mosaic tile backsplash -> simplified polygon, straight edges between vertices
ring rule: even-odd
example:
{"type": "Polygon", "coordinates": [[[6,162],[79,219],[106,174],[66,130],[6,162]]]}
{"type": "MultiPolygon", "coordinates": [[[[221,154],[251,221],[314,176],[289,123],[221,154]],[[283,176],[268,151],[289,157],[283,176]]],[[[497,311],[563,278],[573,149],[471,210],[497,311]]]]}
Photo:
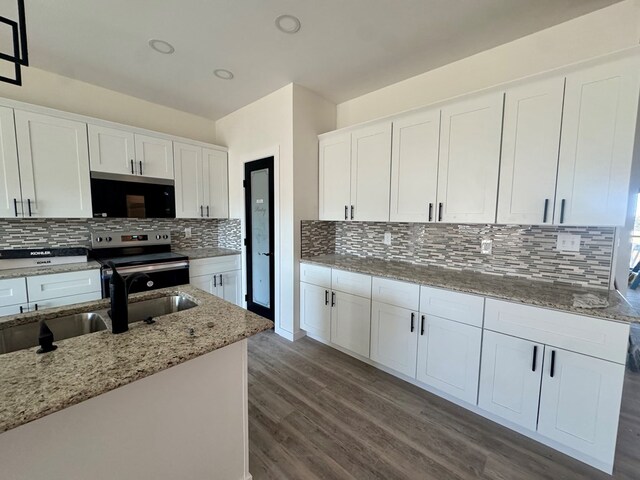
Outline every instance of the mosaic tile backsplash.
{"type": "Polygon", "coordinates": [[[459,270],[467,269],[484,273],[608,289],[610,281],[615,233],[614,227],[556,227],[528,226],[385,223],[302,221],[302,257],[336,253],[391,260],[405,261],[416,264],[433,265],[459,270]],[[581,235],[580,252],[561,252],[556,250],[557,233],[568,233],[581,235]],[[493,240],[492,254],[481,254],[481,239],[493,240]],[[391,245],[387,247],[383,242],[385,232],[390,232],[392,237],[391,245]]]}
{"type": "Polygon", "coordinates": [[[117,231],[151,229],[171,230],[172,244],[174,250],[210,247],[241,248],[241,224],[239,219],[122,219],[2,219],[0,223],[0,249],[76,246],[90,246],[90,232],[96,230],[108,230],[117,231]],[[184,230],[187,226],[192,228],[191,238],[186,238],[184,230]]]}

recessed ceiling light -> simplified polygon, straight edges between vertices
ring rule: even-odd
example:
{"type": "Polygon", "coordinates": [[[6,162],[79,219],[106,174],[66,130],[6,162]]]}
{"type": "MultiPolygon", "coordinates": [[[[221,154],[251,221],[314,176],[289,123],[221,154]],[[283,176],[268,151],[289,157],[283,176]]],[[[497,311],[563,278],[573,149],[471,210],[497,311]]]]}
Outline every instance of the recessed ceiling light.
{"type": "Polygon", "coordinates": [[[172,45],[165,41],[157,39],[153,39],[148,42],[150,47],[154,50],[160,53],[165,54],[172,54],[175,52],[175,48],[172,45]]]}
{"type": "Polygon", "coordinates": [[[275,20],[275,24],[278,29],[284,33],[290,34],[294,34],[298,32],[301,27],[301,22],[296,16],[286,14],[278,16],[275,20]]]}
{"type": "Polygon", "coordinates": [[[230,71],[225,69],[217,69],[213,72],[216,77],[217,77],[224,80],[230,80],[234,78],[234,74],[230,71]]]}

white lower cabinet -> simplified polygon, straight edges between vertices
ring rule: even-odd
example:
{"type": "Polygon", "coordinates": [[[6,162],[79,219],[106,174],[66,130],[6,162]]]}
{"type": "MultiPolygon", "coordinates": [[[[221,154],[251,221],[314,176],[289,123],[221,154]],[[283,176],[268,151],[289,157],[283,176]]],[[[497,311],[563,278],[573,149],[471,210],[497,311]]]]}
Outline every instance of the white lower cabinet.
{"type": "Polygon", "coordinates": [[[329,289],[308,283],[300,282],[300,320],[302,329],[316,337],[326,341],[330,341],[331,325],[331,309],[329,297],[331,293],[329,289]]]}
{"type": "Polygon", "coordinates": [[[538,425],[538,432],[543,435],[562,444],[584,453],[606,464],[613,464],[615,450],[625,366],[607,361],[547,346],[545,349],[543,378],[540,396],[540,407],[538,425]]]}
{"type": "Polygon", "coordinates": [[[421,315],[420,322],[420,334],[418,338],[417,371],[416,379],[424,383],[471,404],[476,404],[477,399],[482,329],[431,315],[421,315]]]}
{"type": "Polygon", "coordinates": [[[92,292],[83,294],[52,298],[35,301],[28,304],[28,311],[35,311],[52,308],[98,300],[102,298],[101,291],[92,292]]]}
{"type": "Polygon", "coordinates": [[[373,301],[371,312],[371,347],[370,356],[372,360],[410,377],[415,377],[416,369],[418,321],[417,313],[407,309],[373,301]]]}
{"type": "Polygon", "coordinates": [[[339,346],[364,357],[369,357],[370,349],[371,301],[369,298],[365,298],[341,292],[334,292],[332,294],[332,300],[333,310],[331,316],[331,333],[330,338],[331,342],[339,346]]]}
{"type": "Polygon", "coordinates": [[[243,306],[242,293],[242,284],[241,261],[239,255],[232,255],[228,256],[215,257],[200,259],[195,259],[190,262],[190,284],[219,297],[229,302],[239,306],[243,306]]]}
{"type": "Polygon", "coordinates": [[[529,341],[485,330],[483,340],[479,398],[478,405],[485,410],[531,430],[536,430],[540,389],[542,378],[542,368],[544,345],[529,341]]]}
{"type": "Polygon", "coordinates": [[[0,306],[0,317],[5,316],[14,315],[27,312],[30,310],[28,304],[20,304],[22,305],[0,306]]]}

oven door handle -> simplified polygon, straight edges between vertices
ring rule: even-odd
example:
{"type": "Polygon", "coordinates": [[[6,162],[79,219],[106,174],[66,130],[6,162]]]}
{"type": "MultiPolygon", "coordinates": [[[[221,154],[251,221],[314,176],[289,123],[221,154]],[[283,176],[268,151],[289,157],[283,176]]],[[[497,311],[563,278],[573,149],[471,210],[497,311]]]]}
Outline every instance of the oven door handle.
{"type": "MultiPolygon", "coordinates": [[[[141,272],[148,273],[189,268],[189,262],[185,260],[186,261],[171,262],[156,264],[140,265],[128,267],[122,267],[118,268],[118,272],[122,275],[126,275],[141,272]]],[[[112,268],[105,268],[102,273],[103,280],[112,276],[112,268]]]]}

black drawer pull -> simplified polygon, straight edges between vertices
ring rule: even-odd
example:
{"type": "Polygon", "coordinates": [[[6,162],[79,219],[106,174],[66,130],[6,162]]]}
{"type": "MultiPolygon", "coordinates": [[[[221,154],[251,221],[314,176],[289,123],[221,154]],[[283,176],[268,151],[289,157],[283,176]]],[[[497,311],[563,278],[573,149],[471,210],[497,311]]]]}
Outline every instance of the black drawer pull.
{"type": "Polygon", "coordinates": [[[325,305],[328,305],[329,303],[329,294],[328,290],[325,290],[325,305]]]}
{"type": "Polygon", "coordinates": [[[425,315],[422,315],[421,318],[421,331],[420,335],[424,335],[425,327],[425,315]]]}
{"type": "Polygon", "coordinates": [[[336,295],[335,292],[332,292],[331,295],[331,307],[334,307],[336,302],[335,303],[335,299],[336,295]]]}
{"type": "Polygon", "coordinates": [[[537,346],[534,346],[533,349],[532,369],[533,373],[534,372],[536,371],[537,355],[537,346]]]}
{"type": "Polygon", "coordinates": [[[413,332],[415,328],[414,322],[415,320],[415,313],[411,313],[411,324],[410,331],[413,332]]]}
{"type": "Polygon", "coordinates": [[[550,377],[553,378],[555,373],[555,350],[552,350],[551,355],[551,356],[550,377]]]}
{"type": "Polygon", "coordinates": [[[217,275],[214,275],[214,288],[218,287],[217,286],[217,275]]]}

